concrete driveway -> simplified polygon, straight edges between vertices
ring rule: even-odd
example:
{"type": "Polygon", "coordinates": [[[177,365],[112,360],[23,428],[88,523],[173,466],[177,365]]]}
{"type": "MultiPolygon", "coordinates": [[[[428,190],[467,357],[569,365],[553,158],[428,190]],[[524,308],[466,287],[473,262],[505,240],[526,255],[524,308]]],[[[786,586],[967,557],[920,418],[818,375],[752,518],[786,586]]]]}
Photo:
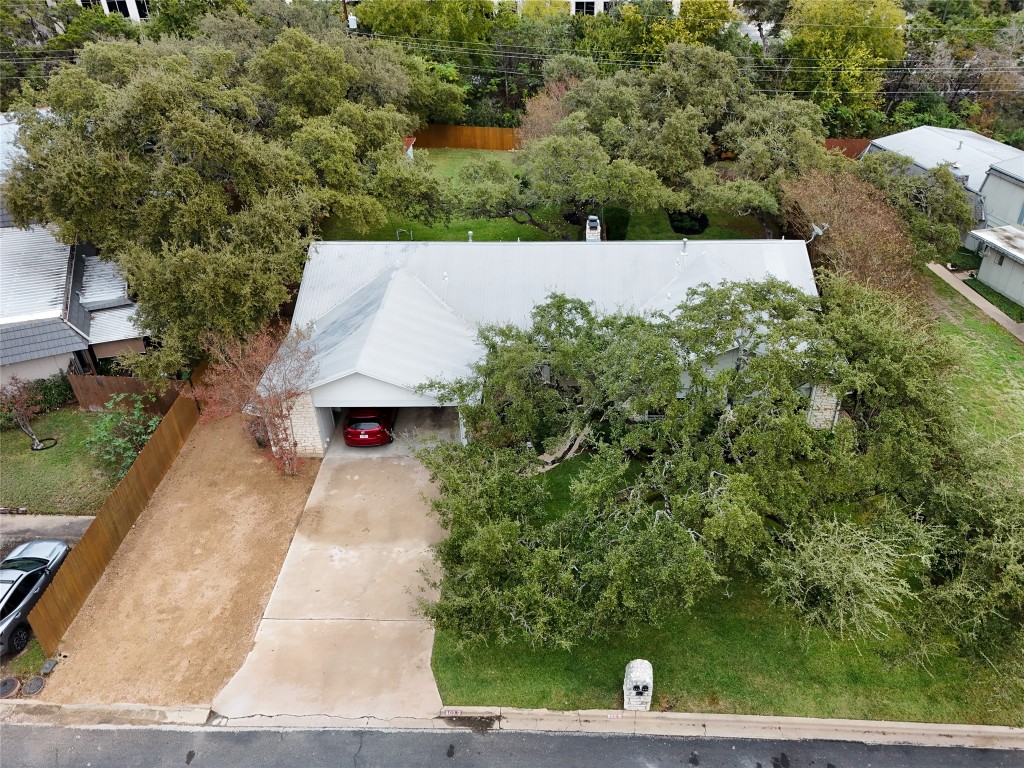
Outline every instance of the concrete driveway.
{"type": "Polygon", "coordinates": [[[417,597],[433,598],[420,571],[433,566],[430,548],[444,533],[429,514],[423,495],[432,493],[427,471],[407,454],[409,442],[400,440],[382,449],[346,449],[340,439],[331,443],[245,664],[213,701],[213,710],[230,721],[258,724],[330,724],[342,720],[433,718],[442,705],[430,667],[434,629],[416,613],[417,597]]]}

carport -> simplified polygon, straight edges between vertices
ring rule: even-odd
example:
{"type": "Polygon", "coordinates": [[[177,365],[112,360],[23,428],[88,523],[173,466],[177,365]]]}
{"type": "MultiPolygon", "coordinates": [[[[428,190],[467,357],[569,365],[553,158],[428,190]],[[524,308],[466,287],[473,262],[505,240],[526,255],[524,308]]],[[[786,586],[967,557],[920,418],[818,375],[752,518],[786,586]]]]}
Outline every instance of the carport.
{"type": "Polygon", "coordinates": [[[397,408],[396,437],[405,439],[422,431],[458,431],[456,409],[441,405],[422,385],[434,380],[448,380],[468,374],[468,364],[481,356],[474,330],[415,278],[398,270],[383,272],[328,311],[317,315],[323,308],[314,304],[317,294],[310,289],[296,307],[296,325],[309,325],[316,352],[317,376],[309,391],[309,408],[297,408],[292,418],[294,435],[306,453],[322,455],[341,438],[336,432],[349,408],[397,408]],[[312,322],[304,322],[310,316],[317,318],[312,322]]]}

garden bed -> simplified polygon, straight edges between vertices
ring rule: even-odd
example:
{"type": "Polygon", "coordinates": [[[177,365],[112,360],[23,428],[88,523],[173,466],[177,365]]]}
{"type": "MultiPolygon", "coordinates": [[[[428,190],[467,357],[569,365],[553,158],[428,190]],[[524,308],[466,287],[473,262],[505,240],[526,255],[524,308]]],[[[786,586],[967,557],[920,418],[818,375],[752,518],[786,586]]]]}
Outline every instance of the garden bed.
{"type": "Polygon", "coordinates": [[[976,292],[998,308],[1016,322],[1020,323],[1024,323],[1024,307],[1010,299],[1004,296],[984,283],[977,279],[972,278],[965,281],[966,284],[976,292]]]}
{"type": "Polygon", "coordinates": [[[58,442],[53,448],[43,451],[31,451],[29,438],[16,429],[4,430],[0,435],[0,506],[25,509],[31,514],[92,515],[97,511],[117,483],[99,464],[85,444],[92,426],[101,415],[65,408],[32,419],[32,426],[39,438],[54,437],[58,442]]]}

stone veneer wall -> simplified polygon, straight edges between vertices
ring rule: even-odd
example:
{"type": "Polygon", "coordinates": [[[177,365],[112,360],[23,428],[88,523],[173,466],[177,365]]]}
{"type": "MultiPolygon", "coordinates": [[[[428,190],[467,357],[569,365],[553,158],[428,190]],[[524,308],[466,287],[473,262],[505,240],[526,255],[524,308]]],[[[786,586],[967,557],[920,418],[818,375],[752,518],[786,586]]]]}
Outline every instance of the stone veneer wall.
{"type": "Polygon", "coordinates": [[[292,435],[297,443],[297,452],[299,456],[308,457],[323,457],[325,453],[325,438],[329,439],[330,435],[321,435],[320,417],[309,393],[305,393],[298,398],[293,409],[291,417],[291,425],[292,435]]]}

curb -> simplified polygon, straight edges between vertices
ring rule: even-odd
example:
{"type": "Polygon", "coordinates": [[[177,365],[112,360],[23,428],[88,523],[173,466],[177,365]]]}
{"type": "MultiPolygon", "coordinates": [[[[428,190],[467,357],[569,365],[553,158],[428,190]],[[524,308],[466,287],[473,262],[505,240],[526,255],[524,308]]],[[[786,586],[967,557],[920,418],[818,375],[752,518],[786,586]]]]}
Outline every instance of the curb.
{"type": "Polygon", "coordinates": [[[560,711],[499,707],[443,707],[436,717],[401,717],[385,719],[368,716],[351,718],[322,715],[283,715],[225,718],[203,706],[167,708],[122,704],[105,706],[49,703],[23,699],[0,701],[0,721],[21,724],[44,723],[62,726],[181,726],[194,728],[267,729],[425,730],[454,729],[484,733],[490,731],[568,733],[791,741],[816,740],[852,742],[865,744],[1024,750],[1024,728],[997,726],[716,714],[598,710],[560,711]]]}
{"type": "Polygon", "coordinates": [[[34,723],[43,722],[55,725],[167,725],[202,726],[209,720],[210,710],[202,706],[165,708],[126,704],[104,705],[61,704],[24,699],[13,699],[0,701],[0,721],[11,723],[34,723]]]}
{"type": "Polygon", "coordinates": [[[441,710],[441,718],[453,724],[464,718],[474,721],[493,718],[495,730],[566,732],[717,738],[844,741],[873,744],[1024,750],[1024,729],[1005,726],[948,724],[766,716],[606,710],[587,710],[566,712],[532,709],[473,707],[446,707],[441,710]]]}

